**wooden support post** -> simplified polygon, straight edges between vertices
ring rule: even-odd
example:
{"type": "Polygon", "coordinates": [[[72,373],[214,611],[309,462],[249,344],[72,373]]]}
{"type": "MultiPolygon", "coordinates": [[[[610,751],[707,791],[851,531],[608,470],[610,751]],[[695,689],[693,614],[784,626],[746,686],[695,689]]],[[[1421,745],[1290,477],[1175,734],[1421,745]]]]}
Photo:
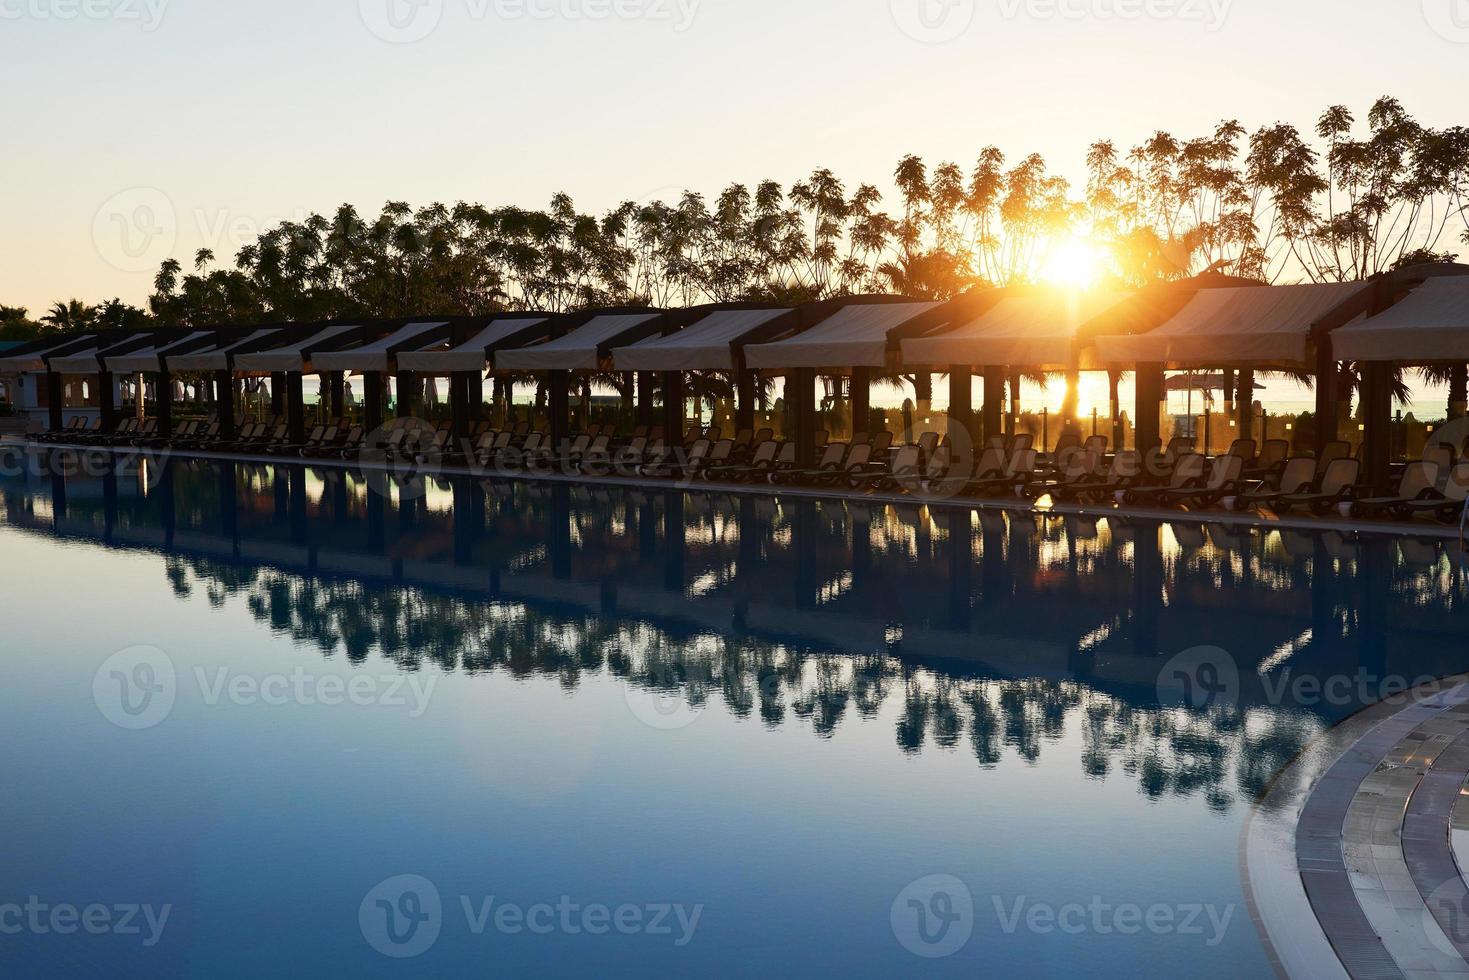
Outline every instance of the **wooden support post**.
{"type": "Polygon", "coordinates": [[[1390,466],[1392,451],[1392,423],[1391,365],[1385,362],[1364,362],[1361,367],[1362,379],[1361,390],[1363,423],[1365,427],[1362,456],[1365,481],[1374,495],[1386,495],[1391,492],[1390,481],[1390,466]]]}
{"type": "Polygon", "coordinates": [[[1324,450],[1327,444],[1337,439],[1339,434],[1339,426],[1337,392],[1338,370],[1329,333],[1323,333],[1316,341],[1315,411],[1316,418],[1315,448],[1318,455],[1324,450]]]}
{"type": "Polygon", "coordinates": [[[755,430],[757,372],[749,368],[736,372],[736,394],[737,428],[755,430]]]}
{"type": "Polygon", "coordinates": [[[64,390],[62,374],[54,372],[48,372],[46,376],[46,388],[49,428],[53,431],[58,431],[64,428],[63,410],[64,406],[64,390]]]}
{"type": "Polygon", "coordinates": [[[665,437],[669,446],[683,445],[685,439],[684,416],[685,384],[682,372],[668,371],[662,373],[662,382],[664,402],[664,421],[665,437]]]}
{"type": "Polygon", "coordinates": [[[1136,395],[1135,448],[1144,456],[1149,450],[1161,447],[1160,407],[1166,395],[1164,365],[1160,363],[1141,363],[1136,366],[1136,395]]]}
{"type": "Polygon", "coordinates": [[[173,431],[172,420],[173,395],[171,374],[167,371],[160,371],[155,377],[157,404],[158,434],[164,438],[170,437],[173,431]]]}
{"type": "Polygon", "coordinates": [[[816,421],[815,398],[815,374],[812,368],[798,368],[789,372],[786,378],[785,401],[794,418],[794,437],[796,441],[796,467],[808,469],[815,466],[815,439],[816,421]]]}
{"type": "Polygon", "coordinates": [[[363,400],[363,425],[365,433],[372,433],[381,428],[384,422],[385,408],[384,400],[385,376],[379,372],[370,372],[364,375],[363,400]]]}
{"type": "Polygon", "coordinates": [[[286,373],[277,372],[270,375],[271,400],[271,409],[272,415],[278,418],[286,413],[286,373]]]}
{"type": "Polygon", "coordinates": [[[287,376],[286,386],[288,433],[288,441],[293,444],[302,444],[305,440],[304,376],[299,372],[290,372],[287,376]]]}
{"type": "Polygon", "coordinates": [[[864,433],[875,436],[870,423],[870,402],[872,369],[864,367],[854,368],[850,380],[851,430],[853,435],[864,433]]]}
{"type": "Polygon", "coordinates": [[[214,373],[216,416],[222,438],[231,439],[236,435],[235,418],[234,389],[233,376],[229,370],[219,370],[214,373]]]}
{"type": "Polygon", "coordinates": [[[654,390],[656,386],[656,374],[652,372],[638,372],[636,380],[636,425],[650,427],[655,424],[655,417],[654,390]]]}
{"type": "Polygon", "coordinates": [[[325,377],[328,400],[328,418],[333,420],[343,418],[345,405],[345,372],[331,372],[325,377]]]}
{"type": "Polygon", "coordinates": [[[484,417],[484,377],[482,372],[468,372],[465,376],[465,395],[468,400],[469,418],[471,422],[480,422],[484,417]]]}
{"type": "Polygon", "coordinates": [[[395,415],[399,418],[407,418],[412,416],[417,408],[416,385],[417,379],[413,372],[399,371],[396,376],[397,411],[395,415]]]}
{"type": "Polygon", "coordinates": [[[117,425],[116,410],[112,392],[113,382],[112,373],[104,370],[98,373],[96,377],[96,383],[98,387],[98,404],[102,431],[109,433],[115,431],[117,425]]]}
{"type": "Polygon", "coordinates": [[[452,375],[449,382],[450,394],[451,426],[453,439],[457,447],[464,440],[468,438],[471,425],[469,397],[469,383],[473,375],[461,372],[452,375]]]}
{"type": "Polygon", "coordinates": [[[1004,435],[1004,404],[1006,380],[1005,370],[1000,367],[985,367],[984,372],[983,437],[986,443],[1004,435]]]}
{"type": "Polygon", "coordinates": [[[570,371],[558,370],[548,372],[547,382],[548,388],[548,405],[550,425],[550,436],[553,452],[560,453],[563,448],[563,444],[570,436],[569,399],[570,371]]]}
{"type": "Polygon", "coordinates": [[[972,387],[973,369],[966,365],[954,365],[949,368],[950,390],[950,400],[949,417],[950,421],[949,438],[953,440],[956,429],[962,429],[973,445],[976,434],[974,420],[972,387]]]}

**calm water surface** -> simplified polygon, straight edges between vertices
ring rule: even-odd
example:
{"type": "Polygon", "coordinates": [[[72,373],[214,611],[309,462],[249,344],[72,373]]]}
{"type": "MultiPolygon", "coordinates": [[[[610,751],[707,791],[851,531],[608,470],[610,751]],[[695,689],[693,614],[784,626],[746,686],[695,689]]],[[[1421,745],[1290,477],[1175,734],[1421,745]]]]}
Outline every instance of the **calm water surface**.
{"type": "Polygon", "coordinates": [[[161,927],[68,934],[0,913],[4,976],[812,975],[1051,976],[1263,977],[1270,970],[1240,882],[1238,835],[1260,790],[1310,740],[1392,682],[1469,670],[1469,595],[1455,545],[1076,518],[503,483],[377,484],[337,472],[183,463],[90,476],[10,478],[0,483],[5,683],[0,691],[6,833],[0,845],[0,903],[88,906],[169,908],[161,927]],[[1125,907],[1155,911],[1154,926],[1134,927],[1125,907]]]}

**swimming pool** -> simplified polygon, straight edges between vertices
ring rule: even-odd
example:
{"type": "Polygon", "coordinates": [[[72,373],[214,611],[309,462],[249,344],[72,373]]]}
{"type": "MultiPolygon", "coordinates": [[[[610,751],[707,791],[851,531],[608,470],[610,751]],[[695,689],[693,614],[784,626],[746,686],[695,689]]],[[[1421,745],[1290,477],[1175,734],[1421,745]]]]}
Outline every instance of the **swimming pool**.
{"type": "Polygon", "coordinates": [[[1469,589],[1452,542],[1131,520],[535,483],[366,479],[341,471],[180,461],[65,477],[15,476],[0,481],[7,680],[0,698],[10,832],[0,846],[0,947],[11,975],[398,976],[412,972],[637,975],[1059,976],[1262,976],[1271,968],[1241,885],[1240,831],[1262,789],[1317,735],[1403,683],[1464,671],[1469,589]]]}

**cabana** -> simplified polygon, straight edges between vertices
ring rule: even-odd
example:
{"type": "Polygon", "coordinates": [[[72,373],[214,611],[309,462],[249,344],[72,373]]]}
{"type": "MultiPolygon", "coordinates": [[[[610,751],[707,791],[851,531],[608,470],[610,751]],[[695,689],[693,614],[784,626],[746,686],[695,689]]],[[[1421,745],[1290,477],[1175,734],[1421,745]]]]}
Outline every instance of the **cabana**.
{"type": "MultiPolygon", "coordinates": [[[[667,330],[669,322],[663,311],[648,309],[619,309],[590,312],[558,320],[553,327],[553,339],[540,344],[501,352],[495,358],[496,369],[518,371],[543,371],[548,373],[548,400],[550,408],[550,432],[552,444],[558,447],[569,433],[569,384],[571,371],[596,371],[607,366],[615,348],[632,344],[667,330]]],[[[681,431],[682,398],[673,399],[665,392],[665,406],[678,405],[681,431]]],[[[680,434],[670,431],[670,438],[680,434]]]]}
{"type": "MultiPolygon", "coordinates": [[[[616,370],[637,374],[639,391],[650,392],[654,373],[664,373],[666,388],[671,380],[689,371],[725,371],[735,375],[737,423],[740,428],[754,428],[756,372],[745,365],[744,349],[747,345],[771,340],[800,329],[801,317],[796,309],[741,306],[714,306],[685,311],[695,317],[683,329],[630,346],[613,349],[612,355],[616,370]]],[[[645,402],[651,412],[651,399],[645,398],[645,402]]]]}
{"type": "Polygon", "coordinates": [[[54,431],[60,430],[65,424],[63,416],[64,389],[61,375],[48,373],[46,359],[50,355],[97,346],[100,339],[97,334],[85,333],[42,338],[9,351],[0,361],[0,375],[34,376],[36,385],[35,404],[37,408],[46,407],[48,416],[48,428],[54,431]],[[44,386],[39,378],[45,375],[44,386]]]}
{"type": "MultiPolygon", "coordinates": [[[[984,370],[983,426],[986,437],[993,438],[1001,430],[1002,400],[1007,368],[1070,372],[1098,369],[1089,340],[1081,331],[1086,324],[1114,309],[1135,294],[1125,291],[1102,290],[1089,292],[1046,290],[1004,296],[973,319],[936,336],[906,339],[901,343],[904,364],[947,366],[951,377],[960,377],[966,386],[973,367],[984,370]]],[[[1011,429],[1015,420],[1011,413],[1011,429]]]]}
{"type": "MultiPolygon", "coordinates": [[[[846,297],[802,309],[808,328],[786,340],[745,346],[746,367],[785,374],[785,399],[794,410],[798,465],[807,466],[814,464],[815,405],[814,396],[816,374],[820,369],[851,375],[853,429],[860,428],[869,413],[871,379],[873,371],[900,366],[902,340],[935,332],[954,322],[949,304],[895,296],[846,297]]],[[[962,386],[968,390],[967,377],[962,386]]]]}
{"type": "Polygon", "coordinates": [[[1363,362],[1389,362],[1403,364],[1428,364],[1444,362],[1462,365],[1469,361],[1469,275],[1433,277],[1396,305],[1366,320],[1343,327],[1333,337],[1337,356],[1343,360],[1363,362]]]}
{"type": "MultiPolygon", "coordinates": [[[[172,340],[154,339],[144,346],[125,353],[105,353],[101,360],[106,371],[113,375],[128,374],[152,374],[156,376],[155,389],[158,408],[158,422],[159,434],[166,437],[172,433],[172,386],[170,373],[163,361],[163,354],[176,347],[189,348],[213,336],[214,331],[197,331],[180,338],[175,335],[172,340]]],[[[143,397],[140,389],[138,397],[143,397]]]]}
{"type": "Polygon", "coordinates": [[[375,333],[372,327],[360,324],[335,324],[317,328],[280,346],[265,350],[254,350],[232,355],[232,370],[236,372],[270,376],[272,380],[272,395],[279,412],[279,392],[284,392],[290,442],[297,443],[304,441],[304,403],[303,380],[305,373],[315,373],[313,358],[318,354],[339,350],[361,343],[375,333]]]}
{"type": "MultiPolygon", "coordinates": [[[[1159,408],[1165,397],[1165,370],[1223,368],[1313,371],[1317,374],[1317,439],[1320,446],[1335,438],[1337,411],[1334,390],[1337,372],[1331,332],[1373,311],[1384,302],[1381,283],[1355,282],[1275,286],[1231,287],[1199,290],[1178,313],[1148,333],[1101,335],[1096,340],[1098,361],[1111,367],[1133,367],[1137,373],[1137,445],[1142,447],[1160,444],[1159,408]]],[[[1241,400],[1239,422],[1241,432],[1251,431],[1251,407],[1241,400]]]]}
{"type": "Polygon", "coordinates": [[[493,362],[497,353],[547,339],[552,328],[553,315],[541,313],[526,313],[465,320],[454,325],[449,336],[441,340],[397,353],[397,365],[400,373],[425,376],[448,376],[451,380],[451,406],[456,437],[464,438],[466,421],[477,416],[483,399],[474,394],[481,385],[484,372],[493,362]]]}
{"type": "MultiPolygon", "coordinates": [[[[382,423],[382,398],[384,378],[399,371],[396,359],[399,352],[446,341],[450,336],[453,324],[448,320],[410,322],[375,340],[370,340],[360,345],[315,353],[312,366],[326,379],[333,418],[343,413],[345,374],[358,373],[364,377],[364,426],[373,431],[382,423]]],[[[398,416],[406,417],[415,411],[414,380],[411,375],[398,375],[398,416]]]]}
{"type": "Polygon", "coordinates": [[[1383,295],[1369,318],[1341,328],[1331,337],[1338,358],[1359,363],[1367,438],[1363,452],[1375,494],[1387,493],[1391,447],[1387,434],[1391,421],[1391,373],[1394,364],[1448,364],[1461,367],[1469,360],[1469,266],[1444,263],[1423,265],[1399,270],[1380,284],[1383,295]]]}
{"type": "Polygon", "coordinates": [[[290,330],[288,325],[269,326],[216,331],[207,341],[199,344],[179,344],[163,352],[159,360],[168,373],[198,373],[211,375],[214,382],[216,410],[221,436],[231,439],[235,434],[235,397],[232,356],[236,353],[256,350],[273,345],[287,336],[290,330]]]}
{"type": "Polygon", "coordinates": [[[45,359],[48,373],[57,377],[52,388],[61,389],[61,377],[67,375],[92,375],[96,377],[100,423],[104,431],[111,432],[116,426],[116,392],[112,373],[103,363],[104,356],[131,352],[152,342],[154,334],[132,333],[119,336],[100,335],[94,340],[78,348],[70,348],[47,355],[45,359]]]}

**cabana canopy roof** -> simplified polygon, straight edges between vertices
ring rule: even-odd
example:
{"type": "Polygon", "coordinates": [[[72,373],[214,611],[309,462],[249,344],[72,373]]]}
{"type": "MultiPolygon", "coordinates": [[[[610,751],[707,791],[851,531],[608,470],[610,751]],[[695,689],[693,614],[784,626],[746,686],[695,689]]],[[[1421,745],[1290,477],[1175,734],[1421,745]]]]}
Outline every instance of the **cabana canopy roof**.
{"type": "Polygon", "coordinates": [[[304,372],[310,363],[314,351],[319,348],[330,350],[344,346],[355,336],[360,336],[361,325],[338,325],[328,327],[306,338],[272,350],[234,355],[232,367],[236,370],[247,373],[268,374],[278,372],[304,372]]]}
{"type": "Polygon", "coordinates": [[[53,352],[60,352],[68,348],[86,345],[81,342],[96,340],[93,334],[73,334],[60,337],[42,339],[25,345],[0,360],[0,374],[44,372],[47,368],[45,358],[53,352]]]}
{"type": "Polygon", "coordinates": [[[447,340],[425,349],[399,352],[397,360],[400,370],[432,375],[445,375],[460,372],[483,372],[498,348],[518,346],[544,336],[549,317],[532,318],[496,318],[471,339],[456,346],[450,346],[447,340]]]}
{"type": "Polygon", "coordinates": [[[114,373],[156,373],[162,370],[162,356],[170,349],[195,343],[212,335],[214,331],[198,331],[181,339],[176,337],[173,341],[157,343],[129,353],[103,357],[103,362],[108,370],[114,373]]]}
{"type": "Polygon", "coordinates": [[[545,343],[525,348],[505,351],[496,356],[496,368],[512,370],[596,370],[614,347],[638,341],[661,329],[663,324],[663,313],[648,313],[604,315],[596,316],[582,326],[563,336],[545,343]]]}
{"type": "Polygon", "coordinates": [[[1125,291],[1068,292],[1050,291],[1004,299],[973,321],[940,335],[903,340],[903,363],[914,365],[1024,366],[1044,369],[1089,368],[1094,365],[1081,363],[1084,351],[1078,335],[1082,326],[1128,299],[1132,294],[1125,291]]]}
{"type": "Polygon", "coordinates": [[[746,340],[764,334],[766,328],[777,321],[795,314],[791,309],[768,309],[764,310],[726,310],[714,312],[681,331],[668,336],[649,339],[633,346],[614,349],[613,356],[617,369],[623,371],[735,370],[738,366],[736,353],[746,340]]]}
{"type": "Polygon", "coordinates": [[[748,368],[772,370],[807,368],[867,367],[880,368],[887,366],[890,346],[906,328],[917,326],[916,321],[945,305],[934,302],[858,304],[845,307],[818,325],[792,338],[774,343],[750,345],[744,349],[748,368]]]}
{"type": "Polygon", "coordinates": [[[222,341],[188,353],[176,354],[164,352],[163,359],[171,372],[204,372],[229,370],[231,366],[230,358],[231,352],[256,347],[272,336],[282,332],[281,328],[273,327],[259,329],[244,336],[222,341]]]}
{"type": "Polygon", "coordinates": [[[1355,361],[1419,362],[1450,361],[1461,364],[1469,360],[1469,276],[1444,276],[1430,279],[1395,306],[1363,322],[1343,327],[1332,335],[1334,354],[1341,359],[1355,361]]]}
{"type": "Polygon", "coordinates": [[[1099,362],[1112,365],[1159,363],[1178,368],[1236,365],[1293,368],[1308,367],[1308,350],[1314,327],[1360,305],[1363,313],[1374,286],[1366,282],[1208,289],[1200,290],[1177,315],[1151,332],[1130,336],[1103,336],[1096,339],[1099,362]]]}
{"type": "Polygon", "coordinates": [[[128,345],[140,340],[145,340],[147,335],[140,334],[114,343],[88,344],[81,350],[76,350],[47,358],[47,370],[58,374],[96,374],[102,372],[101,356],[109,350],[117,348],[129,349],[128,345]]]}
{"type": "Polygon", "coordinates": [[[395,357],[400,350],[411,350],[436,341],[444,341],[449,337],[451,326],[449,321],[411,323],[379,339],[357,347],[319,353],[313,357],[313,366],[317,371],[372,372],[386,373],[393,370],[395,357]]]}

